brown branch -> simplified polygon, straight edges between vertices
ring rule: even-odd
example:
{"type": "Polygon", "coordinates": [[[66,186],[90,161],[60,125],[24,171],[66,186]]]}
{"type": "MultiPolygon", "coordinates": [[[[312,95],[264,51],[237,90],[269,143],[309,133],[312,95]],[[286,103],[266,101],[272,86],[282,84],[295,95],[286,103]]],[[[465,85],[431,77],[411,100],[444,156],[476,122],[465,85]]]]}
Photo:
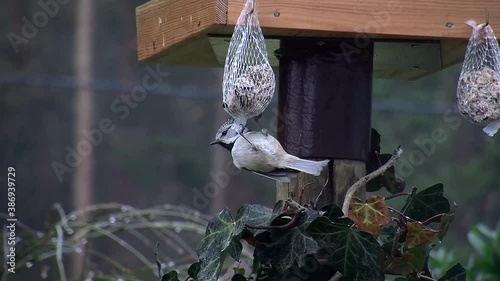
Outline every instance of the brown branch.
{"type": "Polygon", "coordinates": [[[386,201],[394,198],[402,196],[407,196],[411,194],[406,192],[400,192],[402,193],[398,193],[385,197],[385,199],[386,201]]]}
{"type": "Polygon", "coordinates": [[[441,214],[437,214],[427,219],[423,222],[421,223],[425,225],[426,225],[432,221],[433,219],[437,218],[448,215],[445,213],[439,213],[441,214]]]}
{"type": "Polygon", "coordinates": [[[393,156],[383,165],[376,170],[360,179],[349,188],[346,194],[344,201],[342,210],[346,218],[348,216],[349,206],[353,196],[357,192],[359,188],[363,186],[369,181],[382,174],[392,166],[395,162],[401,155],[403,151],[400,145],[394,151],[393,156]]]}
{"type": "Polygon", "coordinates": [[[412,221],[416,221],[414,220],[409,217],[408,217],[398,210],[393,208],[394,207],[387,206],[388,210],[397,214],[402,218],[404,218],[405,221],[411,220],[412,221]]]}
{"type": "Polygon", "coordinates": [[[396,258],[397,250],[399,243],[399,241],[401,233],[401,228],[397,228],[396,231],[392,245],[391,250],[391,256],[392,258],[396,258]]]}

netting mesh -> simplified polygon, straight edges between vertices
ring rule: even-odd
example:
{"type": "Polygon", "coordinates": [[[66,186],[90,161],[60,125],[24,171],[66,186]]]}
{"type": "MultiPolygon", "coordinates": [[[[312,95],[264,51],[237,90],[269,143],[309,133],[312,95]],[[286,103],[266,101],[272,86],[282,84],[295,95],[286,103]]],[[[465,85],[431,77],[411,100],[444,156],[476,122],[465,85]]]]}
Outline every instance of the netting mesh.
{"type": "Polygon", "coordinates": [[[459,110],[464,117],[473,123],[480,124],[488,124],[496,120],[500,119],[500,49],[496,38],[490,25],[486,24],[481,24],[477,25],[473,20],[466,23],[472,27],[472,33],[466,51],[461,73],[459,79],[457,89],[457,102],[459,110]]]}
{"type": "Polygon", "coordinates": [[[257,10],[254,4],[254,0],[247,0],[245,7],[241,13],[234,30],[230,43],[224,69],[223,86],[223,106],[227,113],[236,118],[240,117],[245,119],[257,116],[262,113],[269,104],[274,93],[275,87],[275,76],[269,61],[263,34],[259,24],[257,10]]]}

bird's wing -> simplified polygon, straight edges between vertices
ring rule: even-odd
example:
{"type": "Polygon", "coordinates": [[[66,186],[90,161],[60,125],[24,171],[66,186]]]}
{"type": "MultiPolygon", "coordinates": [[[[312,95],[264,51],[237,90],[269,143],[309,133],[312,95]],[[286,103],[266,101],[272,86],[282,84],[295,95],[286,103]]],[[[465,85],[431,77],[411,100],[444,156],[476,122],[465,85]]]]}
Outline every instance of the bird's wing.
{"type": "Polygon", "coordinates": [[[278,147],[276,144],[275,139],[271,136],[263,137],[261,132],[259,131],[251,131],[247,133],[245,133],[245,136],[249,141],[251,143],[259,150],[268,155],[274,155],[278,153],[281,146],[278,141],[278,147]],[[273,139],[268,139],[270,137],[273,139]]]}
{"type": "Polygon", "coordinates": [[[283,182],[287,182],[287,183],[291,181],[291,179],[295,178],[298,172],[294,171],[284,170],[279,170],[268,172],[258,172],[244,168],[243,169],[254,173],[259,175],[276,181],[283,182]]]}

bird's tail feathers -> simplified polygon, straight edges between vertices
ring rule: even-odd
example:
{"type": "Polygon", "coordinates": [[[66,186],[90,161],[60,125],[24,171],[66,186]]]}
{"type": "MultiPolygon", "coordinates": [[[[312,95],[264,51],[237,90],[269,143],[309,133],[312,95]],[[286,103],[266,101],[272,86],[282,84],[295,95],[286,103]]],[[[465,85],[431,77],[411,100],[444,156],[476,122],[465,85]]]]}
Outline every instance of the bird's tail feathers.
{"type": "Polygon", "coordinates": [[[290,161],[289,165],[286,167],[288,168],[300,171],[309,174],[316,176],[320,175],[324,167],[328,164],[330,160],[316,161],[303,159],[296,157],[297,158],[292,161],[290,161]]]}

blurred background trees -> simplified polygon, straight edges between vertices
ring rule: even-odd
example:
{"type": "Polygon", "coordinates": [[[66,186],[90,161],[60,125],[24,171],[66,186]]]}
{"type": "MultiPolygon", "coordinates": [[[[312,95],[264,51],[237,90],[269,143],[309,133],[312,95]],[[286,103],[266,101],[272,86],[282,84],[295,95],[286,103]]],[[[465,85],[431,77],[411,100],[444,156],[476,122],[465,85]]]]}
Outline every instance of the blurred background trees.
{"type": "MultiPolygon", "coordinates": [[[[137,63],[136,49],[135,8],[146,0],[127,1],[95,1],[91,35],[93,56],[90,63],[92,79],[84,93],[93,95],[88,110],[94,112],[88,128],[98,128],[101,120],[108,117],[116,127],[112,133],[104,134],[102,142],[92,148],[92,177],[90,181],[93,203],[117,202],[143,208],[167,203],[192,207],[201,207],[194,201],[196,190],[202,191],[214,180],[211,175],[231,165],[230,155],[225,151],[208,145],[220,125],[227,117],[220,104],[222,77],[222,68],[196,68],[162,65],[161,70],[169,73],[160,86],[148,92],[145,99],[129,110],[129,115],[122,120],[112,106],[116,100],[120,101],[148,74],[147,65],[137,63]]],[[[17,218],[36,229],[41,229],[53,203],[58,201],[67,212],[75,207],[75,172],[64,173],[60,182],[52,166],[53,162],[66,163],[67,145],[75,150],[75,134],[78,119],[75,105],[79,99],[78,69],[74,68],[75,56],[80,56],[77,35],[78,1],[67,1],[26,44],[20,44],[17,54],[6,36],[11,32],[21,35],[25,17],[30,20],[41,9],[37,1],[5,0],[0,6],[1,47],[0,76],[1,143],[3,167],[14,166],[17,170],[17,218]]],[[[423,187],[442,181],[448,194],[459,206],[451,231],[442,246],[455,249],[456,258],[465,264],[468,248],[466,233],[472,225],[480,222],[494,227],[500,218],[500,209],[496,206],[500,198],[499,180],[500,152],[498,137],[489,138],[477,127],[470,124],[455,113],[455,96],[460,64],[430,76],[413,82],[374,79],[372,125],[382,135],[382,151],[387,152],[401,143],[405,150],[396,170],[406,174],[407,186],[423,187]],[[441,143],[432,141],[433,130],[442,128],[441,143]],[[421,143],[433,143],[433,151],[426,154],[421,143]],[[425,155],[420,161],[417,155],[425,155]]],[[[275,199],[274,182],[244,172],[230,178],[230,183],[198,210],[211,216],[227,206],[234,210],[246,202],[272,206],[275,199]]],[[[262,123],[275,133],[276,117],[276,100],[264,115],[262,123]]],[[[6,206],[5,189],[0,189],[1,206],[6,206]]]]}

